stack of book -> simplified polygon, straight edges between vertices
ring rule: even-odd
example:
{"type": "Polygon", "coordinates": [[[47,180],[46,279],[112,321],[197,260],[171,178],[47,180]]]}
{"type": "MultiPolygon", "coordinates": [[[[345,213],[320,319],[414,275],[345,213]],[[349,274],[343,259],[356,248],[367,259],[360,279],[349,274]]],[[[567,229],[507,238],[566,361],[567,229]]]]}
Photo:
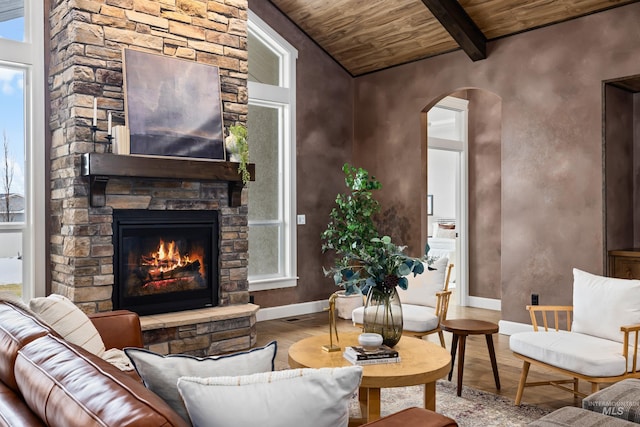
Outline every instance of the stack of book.
{"type": "Polygon", "coordinates": [[[343,353],[343,357],[350,362],[355,365],[379,364],[386,363],[395,363],[400,361],[400,357],[397,351],[385,345],[372,348],[359,346],[354,346],[346,347],[343,353]]]}

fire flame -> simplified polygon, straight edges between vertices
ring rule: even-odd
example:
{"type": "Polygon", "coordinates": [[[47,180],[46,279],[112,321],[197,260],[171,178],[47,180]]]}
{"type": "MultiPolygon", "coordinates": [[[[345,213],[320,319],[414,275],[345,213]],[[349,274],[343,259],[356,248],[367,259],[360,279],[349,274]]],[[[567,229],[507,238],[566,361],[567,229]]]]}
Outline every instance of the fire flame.
{"type": "Polygon", "coordinates": [[[157,251],[152,253],[148,256],[143,256],[142,265],[151,267],[150,272],[153,273],[164,273],[189,264],[195,262],[196,260],[200,262],[200,271],[202,275],[204,267],[203,258],[201,254],[181,255],[174,240],[167,243],[165,243],[161,238],[157,251]]]}

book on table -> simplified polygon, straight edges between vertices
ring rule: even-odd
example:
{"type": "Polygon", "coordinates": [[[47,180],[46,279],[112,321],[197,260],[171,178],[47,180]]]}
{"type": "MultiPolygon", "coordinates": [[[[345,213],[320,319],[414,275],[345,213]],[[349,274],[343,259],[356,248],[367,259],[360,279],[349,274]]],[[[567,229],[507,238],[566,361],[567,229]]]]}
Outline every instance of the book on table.
{"type": "Polygon", "coordinates": [[[345,359],[354,364],[358,364],[362,365],[366,364],[389,363],[395,363],[400,361],[399,353],[395,350],[385,345],[381,345],[374,348],[367,348],[360,346],[354,346],[346,347],[343,356],[345,359]]]}

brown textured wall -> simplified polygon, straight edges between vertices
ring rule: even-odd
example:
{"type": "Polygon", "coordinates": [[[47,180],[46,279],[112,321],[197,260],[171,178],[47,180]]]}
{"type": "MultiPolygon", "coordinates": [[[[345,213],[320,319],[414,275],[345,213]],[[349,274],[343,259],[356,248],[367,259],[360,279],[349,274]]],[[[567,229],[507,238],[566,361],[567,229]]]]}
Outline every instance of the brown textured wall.
{"type": "Polygon", "coordinates": [[[420,76],[408,70],[416,64],[400,67],[357,78],[355,88],[355,110],[354,123],[355,135],[353,155],[355,164],[367,169],[382,182],[382,190],[376,195],[382,206],[383,231],[391,236],[396,243],[408,246],[407,252],[414,256],[422,256],[427,234],[425,217],[426,207],[427,182],[425,170],[419,166],[426,163],[426,138],[420,134],[425,122],[420,113],[428,111],[438,100],[433,100],[430,105],[422,99],[418,99],[420,76]]]}
{"type": "Polygon", "coordinates": [[[606,240],[606,250],[626,249],[634,246],[633,232],[634,220],[633,197],[630,197],[634,190],[633,175],[633,94],[608,84],[605,87],[605,115],[604,119],[605,149],[605,160],[606,240]]]}
{"type": "Polygon", "coordinates": [[[469,276],[468,290],[470,296],[501,299],[501,275],[500,271],[501,257],[501,132],[502,115],[501,99],[496,95],[483,90],[467,90],[467,98],[469,102],[468,111],[468,189],[469,193],[468,210],[469,234],[468,232],[469,256],[468,260],[469,276]]]}
{"type": "MultiPolygon", "coordinates": [[[[503,320],[528,322],[524,308],[531,292],[540,293],[541,303],[563,304],[572,302],[572,266],[594,273],[603,273],[602,126],[602,81],[640,73],[640,33],[636,30],[640,17],[640,2],[629,5],[492,42],[488,46],[488,60],[473,62],[461,51],[451,53],[357,78],[355,90],[355,120],[354,159],[377,176],[385,185],[380,198],[384,204],[397,206],[398,224],[422,224],[419,218],[426,189],[421,152],[425,148],[420,135],[420,113],[446,94],[464,88],[481,88],[494,93],[502,99],[502,238],[501,287],[503,320]]],[[[417,227],[408,233],[408,241],[413,251],[419,251],[424,230],[417,227]]]]}
{"type": "Polygon", "coordinates": [[[322,254],[320,236],[329,219],[329,213],[334,205],[336,194],[345,190],[344,179],[341,168],[345,162],[351,161],[353,130],[353,78],[275,8],[272,4],[263,0],[249,0],[249,8],[265,21],[298,50],[297,77],[296,161],[297,165],[297,213],[306,215],[306,224],[297,227],[297,269],[299,278],[298,287],[252,293],[255,303],[263,307],[270,307],[326,299],[337,289],[331,279],[323,276],[322,267],[329,267],[331,263],[328,254],[322,254]]]}

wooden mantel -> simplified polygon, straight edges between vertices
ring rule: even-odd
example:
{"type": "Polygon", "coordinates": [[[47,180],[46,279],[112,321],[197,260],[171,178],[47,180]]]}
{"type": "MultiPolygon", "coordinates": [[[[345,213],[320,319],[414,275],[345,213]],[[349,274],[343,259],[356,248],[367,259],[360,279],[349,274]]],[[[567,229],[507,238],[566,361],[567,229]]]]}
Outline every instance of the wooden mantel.
{"type": "MultiPolygon", "coordinates": [[[[150,178],[207,181],[227,181],[229,186],[229,206],[234,207],[240,206],[241,202],[242,180],[238,170],[238,163],[234,162],[206,160],[151,157],[131,155],[119,155],[108,153],[84,153],[81,158],[81,175],[89,177],[90,181],[90,204],[94,207],[103,207],[106,203],[106,186],[110,177],[150,178]]],[[[251,181],[255,181],[255,164],[247,164],[251,177],[251,181]]]]}

